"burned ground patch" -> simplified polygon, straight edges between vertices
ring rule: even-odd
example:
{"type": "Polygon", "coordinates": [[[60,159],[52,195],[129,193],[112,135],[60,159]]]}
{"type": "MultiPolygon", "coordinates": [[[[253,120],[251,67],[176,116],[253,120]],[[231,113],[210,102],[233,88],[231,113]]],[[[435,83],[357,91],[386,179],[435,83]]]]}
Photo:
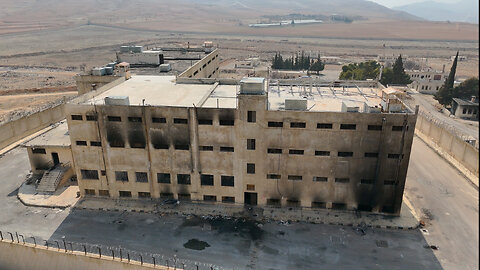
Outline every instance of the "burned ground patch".
{"type": "Polygon", "coordinates": [[[204,218],[193,216],[186,219],[181,226],[185,227],[204,226],[208,224],[212,230],[216,230],[220,234],[236,234],[244,238],[254,241],[261,240],[263,236],[264,232],[259,222],[250,219],[244,218],[235,218],[213,217],[204,218]]]}

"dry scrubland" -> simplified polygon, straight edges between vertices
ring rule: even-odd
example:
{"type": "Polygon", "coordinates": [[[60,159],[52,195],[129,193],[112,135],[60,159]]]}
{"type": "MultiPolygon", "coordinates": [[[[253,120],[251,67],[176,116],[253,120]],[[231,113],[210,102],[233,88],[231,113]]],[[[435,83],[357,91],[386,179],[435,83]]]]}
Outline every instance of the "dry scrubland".
{"type": "MultiPolygon", "coordinates": [[[[428,56],[428,65],[441,69],[444,64],[449,68],[451,64],[450,57],[458,50],[469,59],[458,64],[457,75],[462,77],[478,76],[478,42],[466,41],[416,40],[369,39],[310,37],[300,37],[303,30],[308,33],[313,26],[294,27],[282,29],[248,29],[251,34],[193,33],[178,33],[150,30],[131,30],[105,26],[83,25],[23,33],[12,33],[1,36],[0,47],[0,95],[3,90],[54,87],[60,88],[75,85],[72,76],[80,72],[80,65],[85,64],[87,68],[102,65],[115,59],[115,52],[121,44],[140,44],[148,46],[186,46],[188,41],[192,45],[201,45],[204,40],[211,40],[221,48],[221,56],[225,66],[231,65],[231,59],[242,59],[252,56],[259,56],[265,65],[276,51],[286,55],[298,51],[329,56],[338,56],[345,62],[363,61],[369,59],[375,59],[378,54],[402,54],[414,59],[428,56]],[[287,32],[297,30],[297,37],[275,36],[276,31],[287,32]],[[268,31],[269,35],[261,36],[256,30],[268,31]]],[[[68,97],[73,94],[69,90],[62,94],[57,92],[51,95],[14,96],[2,97],[0,110],[1,120],[9,119],[8,113],[14,116],[23,114],[62,100],[64,96],[68,97]]],[[[333,78],[341,66],[327,66],[328,78],[333,78]]]]}

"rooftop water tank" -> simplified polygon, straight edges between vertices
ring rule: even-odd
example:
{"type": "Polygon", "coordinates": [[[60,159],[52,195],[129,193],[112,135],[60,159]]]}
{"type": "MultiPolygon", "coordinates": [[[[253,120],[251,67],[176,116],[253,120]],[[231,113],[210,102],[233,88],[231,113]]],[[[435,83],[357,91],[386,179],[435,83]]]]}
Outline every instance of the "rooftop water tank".
{"type": "Polygon", "coordinates": [[[129,97],[127,96],[107,96],[109,97],[105,97],[104,102],[105,100],[105,105],[124,105],[128,106],[129,104],[129,97]]]}
{"type": "Polygon", "coordinates": [[[261,95],[265,94],[265,78],[257,77],[245,77],[247,78],[243,78],[240,82],[240,94],[255,95],[261,95]]]}
{"type": "Polygon", "coordinates": [[[296,98],[292,99],[292,98],[290,99],[285,99],[285,110],[291,110],[302,111],[306,111],[307,109],[307,99],[300,98],[296,98]]]}

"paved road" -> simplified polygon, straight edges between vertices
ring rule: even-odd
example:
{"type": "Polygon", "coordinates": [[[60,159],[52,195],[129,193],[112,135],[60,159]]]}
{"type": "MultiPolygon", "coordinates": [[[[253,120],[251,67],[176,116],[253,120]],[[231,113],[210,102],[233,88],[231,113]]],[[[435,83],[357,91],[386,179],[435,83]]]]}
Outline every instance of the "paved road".
{"type": "Polygon", "coordinates": [[[458,132],[467,136],[470,136],[474,138],[478,141],[479,137],[479,127],[478,122],[472,121],[468,121],[460,119],[451,118],[443,113],[439,112],[433,105],[434,101],[432,95],[429,95],[417,93],[410,93],[413,100],[408,103],[420,104],[420,108],[434,116],[436,118],[444,122],[448,125],[455,128],[458,132]]]}
{"type": "Polygon", "coordinates": [[[125,249],[160,254],[171,258],[175,254],[178,258],[207,263],[211,263],[225,267],[224,269],[339,269],[442,269],[432,250],[425,247],[427,243],[419,230],[404,231],[369,229],[366,235],[361,235],[351,227],[320,225],[301,223],[286,225],[275,223],[267,223],[260,227],[255,224],[239,224],[226,220],[210,223],[212,228],[204,226],[202,220],[188,220],[181,216],[161,216],[143,213],[104,212],[84,210],[62,211],[53,209],[26,207],[16,200],[15,191],[28,173],[29,165],[25,149],[17,148],[0,157],[0,168],[1,174],[0,204],[3,208],[0,212],[0,231],[16,231],[27,236],[31,235],[45,239],[58,240],[65,236],[68,241],[96,244],[104,246],[120,246],[125,249]],[[186,249],[183,245],[192,239],[204,241],[211,246],[201,250],[186,249]]]}
{"type": "Polygon", "coordinates": [[[440,248],[435,253],[444,269],[478,269],[479,259],[479,190],[464,178],[448,163],[434,152],[420,139],[415,137],[414,141],[406,186],[406,195],[418,213],[423,217],[427,224],[428,235],[425,236],[429,244],[436,245],[440,248]]]}

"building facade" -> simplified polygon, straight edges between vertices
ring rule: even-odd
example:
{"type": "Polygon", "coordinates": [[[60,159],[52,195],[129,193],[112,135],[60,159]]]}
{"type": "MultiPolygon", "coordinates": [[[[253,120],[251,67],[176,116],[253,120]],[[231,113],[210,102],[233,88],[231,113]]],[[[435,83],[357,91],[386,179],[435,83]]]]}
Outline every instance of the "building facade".
{"type": "Polygon", "coordinates": [[[448,77],[448,73],[432,70],[427,70],[421,71],[413,70],[415,71],[406,70],[406,73],[409,75],[412,82],[409,86],[417,91],[421,93],[428,94],[435,94],[440,88],[448,77]]]}
{"type": "MultiPolygon", "coordinates": [[[[309,93],[305,89],[296,93],[301,96],[311,96],[305,109],[284,108],[286,101],[281,95],[281,88],[270,87],[263,79],[246,79],[239,85],[207,84],[180,84],[147,76],[138,76],[94,98],[81,97],[65,105],[73,160],[82,196],[101,196],[114,198],[195,200],[260,205],[346,209],[399,214],[401,206],[417,114],[407,108],[394,113],[364,110],[349,112],[334,108],[329,104],[322,106],[327,91],[332,91],[335,98],[348,91],[343,85],[336,89],[316,87],[320,97],[311,88],[309,93]],[[108,105],[103,98],[129,94],[129,103],[124,105],[108,105]]],[[[368,92],[377,103],[378,96],[373,96],[374,89],[360,91],[358,87],[351,90],[357,92],[359,100],[368,98],[368,92]]],[[[286,88],[285,92],[293,94],[295,90],[286,88]]],[[[345,107],[343,102],[339,108],[345,107]]]]}

